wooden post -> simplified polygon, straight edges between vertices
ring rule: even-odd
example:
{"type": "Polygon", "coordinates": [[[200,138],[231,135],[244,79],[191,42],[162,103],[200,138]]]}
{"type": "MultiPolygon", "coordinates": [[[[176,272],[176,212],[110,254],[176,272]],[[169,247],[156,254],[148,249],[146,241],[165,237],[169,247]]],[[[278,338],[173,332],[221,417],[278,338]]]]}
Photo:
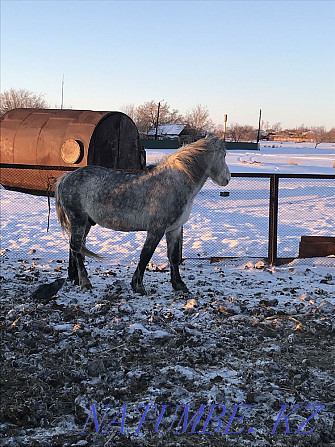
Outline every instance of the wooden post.
{"type": "Polygon", "coordinates": [[[269,211],[269,229],[268,252],[268,261],[270,265],[276,264],[277,259],[277,252],[278,220],[278,200],[279,182],[279,178],[277,174],[271,174],[270,179],[270,188],[269,211]]]}
{"type": "Polygon", "coordinates": [[[226,132],[227,118],[227,114],[225,114],[224,117],[224,137],[223,139],[225,142],[226,138],[226,132]]]}
{"type": "Polygon", "coordinates": [[[160,101],[158,104],[157,118],[156,121],[155,139],[156,140],[157,140],[158,128],[159,121],[160,105],[160,101]]]}

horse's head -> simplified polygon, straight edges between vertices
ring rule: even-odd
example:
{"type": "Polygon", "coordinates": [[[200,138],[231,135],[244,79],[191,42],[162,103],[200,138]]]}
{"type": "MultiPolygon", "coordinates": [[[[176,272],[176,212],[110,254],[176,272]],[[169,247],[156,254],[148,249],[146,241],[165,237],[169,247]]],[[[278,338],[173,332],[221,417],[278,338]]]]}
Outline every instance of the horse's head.
{"type": "Polygon", "coordinates": [[[217,184],[221,186],[226,186],[229,182],[231,178],[230,172],[225,160],[226,155],[226,151],[224,141],[225,140],[214,137],[212,139],[211,146],[213,147],[214,153],[213,161],[209,170],[209,175],[212,180],[217,184]]]}

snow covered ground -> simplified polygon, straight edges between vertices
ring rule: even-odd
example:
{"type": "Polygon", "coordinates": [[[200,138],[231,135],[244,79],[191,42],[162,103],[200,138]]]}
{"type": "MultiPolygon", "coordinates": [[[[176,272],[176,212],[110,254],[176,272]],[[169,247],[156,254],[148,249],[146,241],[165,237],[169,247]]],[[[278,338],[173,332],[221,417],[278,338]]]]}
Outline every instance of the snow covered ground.
{"type": "MultiPolygon", "coordinates": [[[[290,173],[333,174],[333,170],[335,162],[335,143],[322,143],[315,148],[313,143],[291,143],[269,142],[260,142],[261,151],[242,151],[234,150],[228,151],[227,160],[232,172],[255,172],[278,173],[290,173]]],[[[147,151],[147,162],[153,162],[174,151],[175,150],[156,150],[152,149],[147,151]]]]}
{"type": "MultiPolygon", "coordinates": [[[[91,293],[83,293],[68,281],[50,300],[33,294],[38,286],[66,276],[68,246],[52,211],[50,229],[47,234],[47,199],[1,190],[2,240],[1,244],[2,330],[2,400],[0,433],[3,445],[18,446],[83,445],[112,446],[271,446],[326,446],[334,442],[334,401],[335,257],[300,259],[280,267],[267,266],[261,258],[266,254],[268,187],[265,179],[233,179],[225,190],[230,192],[229,197],[219,197],[221,189],[209,182],[198,197],[184,236],[185,249],[195,257],[184,262],[181,272],[191,292],[188,296],[172,292],[163,242],[144,276],[148,295],[144,297],[133,294],[129,285],[143,240],[144,234],[126,235],[95,227],[88,240],[88,247],[107,256],[104,261],[88,260],[88,269],[94,289],[91,293]],[[213,419],[201,434],[184,433],[176,426],[186,405],[190,405],[191,416],[203,405],[207,405],[195,432],[201,432],[213,404],[227,406],[220,431],[216,432],[219,421],[213,419]],[[106,405],[113,406],[103,431],[123,405],[127,405],[124,429],[120,434],[120,425],[112,425],[106,434],[97,433],[91,419],[81,435],[92,404],[97,408],[100,422],[106,405]],[[207,255],[228,254],[228,248],[241,258],[216,264],[200,258],[207,255]],[[282,419],[274,429],[282,405],[287,405],[285,414],[296,405],[300,405],[288,418],[290,431],[282,419]],[[310,433],[294,433],[312,413],[308,405],[323,405],[319,412],[301,431],[310,433]],[[157,405],[151,408],[139,433],[135,433],[143,412],[139,405],[157,405]],[[233,418],[231,430],[227,429],[235,405],[249,405],[239,409],[236,418],[245,415],[243,421],[233,418]],[[158,430],[154,429],[164,404],[169,406],[158,430]],[[224,243],[224,251],[216,249],[224,243]]],[[[289,179],[283,183],[280,199],[280,251],[289,255],[296,251],[296,242],[302,234],[335,234],[335,181],[309,181],[300,184],[289,179]]],[[[287,172],[334,173],[335,148],[331,145],[307,148],[295,147],[264,148],[258,153],[228,153],[227,160],[232,172],[287,172]]],[[[147,156],[151,162],[163,154],[152,150],[147,156]]],[[[217,407],[213,415],[219,416],[221,411],[217,407]]]]}
{"type": "MultiPolygon", "coordinates": [[[[269,202],[269,178],[232,178],[230,184],[224,189],[208,181],[195,200],[191,216],[184,228],[184,257],[233,256],[245,255],[264,258],[267,254],[269,202]],[[230,192],[228,197],[219,196],[221,191],[230,192]]],[[[335,180],[305,179],[281,179],[279,196],[278,257],[292,257],[297,256],[300,238],[304,235],[332,235],[335,231],[335,180]]],[[[19,256],[33,249],[49,253],[55,253],[64,258],[67,252],[67,241],[61,233],[54,211],[54,201],[52,200],[50,231],[46,233],[48,208],[46,197],[39,198],[1,190],[3,236],[2,247],[12,250],[19,256]]],[[[258,153],[228,151],[227,162],[232,172],[269,173],[287,173],[334,174],[335,152],[334,145],[320,145],[317,149],[310,147],[304,148],[298,144],[294,147],[283,147],[278,144],[274,149],[266,144],[258,153]]],[[[92,228],[87,243],[94,251],[107,257],[112,262],[137,261],[146,233],[128,233],[114,232],[97,226],[92,228]]],[[[164,239],[158,247],[153,258],[154,262],[165,262],[166,254],[166,245],[164,239]]],[[[149,163],[158,160],[169,152],[149,150],[146,155],[149,163]]]]}
{"type": "Polygon", "coordinates": [[[317,174],[334,174],[333,168],[335,167],[335,144],[330,143],[320,144],[316,149],[313,143],[290,143],[268,142],[261,142],[261,151],[249,152],[230,151],[228,157],[229,166],[232,168],[232,172],[264,172],[268,173],[317,174]]]}

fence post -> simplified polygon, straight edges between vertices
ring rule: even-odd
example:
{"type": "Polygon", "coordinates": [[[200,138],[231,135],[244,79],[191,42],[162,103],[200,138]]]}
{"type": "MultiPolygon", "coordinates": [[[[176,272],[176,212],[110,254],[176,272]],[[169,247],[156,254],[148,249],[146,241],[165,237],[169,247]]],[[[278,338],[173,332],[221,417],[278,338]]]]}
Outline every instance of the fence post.
{"type": "Polygon", "coordinates": [[[279,176],[276,174],[270,174],[270,188],[269,211],[269,229],[268,252],[268,261],[270,265],[275,264],[277,260],[277,241],[278,219],[278,196],[279,176]]]}

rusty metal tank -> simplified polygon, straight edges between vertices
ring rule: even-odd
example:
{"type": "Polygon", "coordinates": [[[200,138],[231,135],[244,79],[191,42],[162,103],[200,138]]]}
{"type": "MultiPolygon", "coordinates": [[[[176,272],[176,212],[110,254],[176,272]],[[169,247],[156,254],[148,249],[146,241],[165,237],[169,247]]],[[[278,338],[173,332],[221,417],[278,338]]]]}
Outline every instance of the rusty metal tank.
{"type": "Polygon", "coordinates": [[[6,113],[1,119],[0,183],[7,189],[15,190],[37,194],[46,194],[54,191],[54,180],[64,172],[73,170],[86,165],[99,165],[114,169],[133,170],[140,170],[145,168],[145,152],[141,145],[138,131],[135,124],[128,116],[121,112],[105,112],[85,110],[37,109],[15,109],[6,113]]]}

